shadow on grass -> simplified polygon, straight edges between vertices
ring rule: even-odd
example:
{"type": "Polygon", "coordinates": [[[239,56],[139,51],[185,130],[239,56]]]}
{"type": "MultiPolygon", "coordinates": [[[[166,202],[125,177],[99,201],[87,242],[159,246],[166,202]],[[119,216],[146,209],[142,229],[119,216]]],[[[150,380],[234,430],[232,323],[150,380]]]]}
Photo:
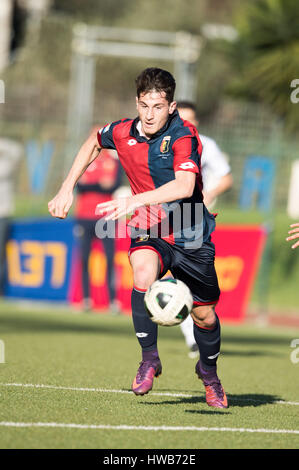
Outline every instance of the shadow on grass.
{"type": "Polygon", "coordinates": [[[281,354],[278,353],[271,350],[264,351],[260,350],[250,351],[232,350],[228,350],[224,349],[222,350],[221,351],[221,357],[227,356],[246,357],[250,357],[269,356],[273,357],[271,356],[281,357],[281,354]]]}
{"type": "MultiPolygon", "coordinates": [[[[262,357],[260,356],[269,357],[281,357],[281,354],[272,350],[268,349],[269,350],[246,350],[248,351],[240,350],[229,350],[224,348],[222,349],[221,350],[221,357],[231,356],[242,357],[262,357]]],[[[168,347],[168,352],[172,354],[177,354],[177,350],[173,347],[168,347]]],[[[199,358],[199,355],[197,358],[192,358],[195,362],[194,361],[194,365],[199,358]]],[[[188,350],[186,350],[186,358],[188,350]]]]}
{"type": "MultiPolygon", "coordinates": [[[[256,407],[273,404],[282,399],[276,396],[263,394],[227,394],[228,401],[230,408],[235,407],[256,407]]],[[[205,396],[195,396],[191,397],[177,397],[176,399],[166,400],[154,402],[145,402],[142,404],[149,405],[187,405],[203,403],[206,404],[205,396]]],[[[201,412],[202,410],[195,411],[190,411],[186,410],[186,412],[201,412]]]]}
{"type": "Polygon", "coordinates": [[[21,314],[15,315],[12,313],[0,315],[1,333],[16,333],[20,334],[29,332],[48,333],[72,333],[109,334],[117,336],[127,336],[134,337],[134,332],[132,324],[130,323],[119,325],[116,320],[115,326],[101,321],[101,314],[98,314],[98,318],[94,318],[95,321],[87,325],[88,319],[88,315],[85,319],[82,315],[80,318],[74,315],[72,324],[72,316],[67,321],[64,319],[57,319],[57,316],[50,318],[41,311],[40,316],[28,317],[25,312],[23,319],[21,314]]]}
{"type": "MultiPolygon", "coordinates": [[[[35,312],[37,310],[14,313],[10,307],[9,311],[3,311],[5,307],[2,306],[0,312],[1,333],[16,333],[20,334],[29,332],[48,333],[65,333],[110,334],[116,336],[126,336],[134,338],[135,335],[132,322],[122,322],[121,327],[117,316],[114,317],[108,314],[80,314],[80,316],[68,312],[68,317],[59,318],[56,314],[51,317],[51,312],[35,312]],[[109,323],[106,322],[107,316],[109,317],[109,323]],[[113,324],[113,318],[115,318],[115,324],[113,324]]],[[[256,346],[278,345],[289,346],[289,340],[285,337],[265,335],[258,334],[258,336],[239,334],[237,328],[235,335],[231,334],[222,334],[223,355],[255,357],[259,356],[280,355],[271,351],[256,350],[256,346]],[[244,345],[252,348],[252,350],[244,351],[235,351],[229,349],[229,342],[233,345],[244,345]]],[[[165,339],[173,341],[183,340],[183,336],[178,329],[173,331],[173,336],[169,335],[169,332],[161,327],[159,331],[161,342],[165,339]]],[[[52,309],[55,310],[54,304],[52,309]]]]}
{"type": "Polygon", "coordinates": [[[288,344],[289,340],[286,336],[270,335],[264,335],[259,332],[258,336],[248,335],[244,335],[242,332],[242,335],[237,334],[235,335],[222,333],[222,340],[223,344],[229,344],[254,345],[254,346],[259,345],[265,346],[268,345],[284,345],[288,344]]]}
{"type": "Polygon", "coordinates": [[[186,413],[194,414],[209,415],[223,415],[221,416],[227,415],[231,415],[232,413],[226,409],[219,411],[216,409],[211,409],[211,411],[207,410],[185,410],[186,413]]]}

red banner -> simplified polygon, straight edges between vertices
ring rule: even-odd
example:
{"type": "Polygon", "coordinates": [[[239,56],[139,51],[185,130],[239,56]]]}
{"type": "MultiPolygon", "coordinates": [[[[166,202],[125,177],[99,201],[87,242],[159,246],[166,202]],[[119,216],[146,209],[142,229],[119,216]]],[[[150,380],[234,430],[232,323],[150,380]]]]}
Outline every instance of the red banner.
{"type": "MultiPolygon", "coordinates": [[[[254,281],[256,277],[266,238],[265,230],[261,226],[218,225],[212,239],[216,247],[216,258],[215,263],[221,291],[221,296],[216,309],[218,314],[222,321],[241,322],[244,318],[254,281]]],[[[131,292],[133,284],[132,273],[127,253],[131,242],[128,238],[116,239],[115,264],[116,294],[122,310],[124,314],[131,314],[131,292]]],[[[106,260],[100,240],[95,240],[90,257],[89,266],[92,302],[95,310],[106,310],[109,306],[109,298],[106,280],[106,260]]],[[[73,279],[71,283],[70,300],[73,304],[80,303],[82,299],[81,276],[81,269],[77,254],[73,266],[73,279]]]]}
{"type": "Polygon", "coordinates": [[[221,294],[219,302],[216,308],[217,313],[222,320],[237,322],[241,322],[245,316],[250,296],[257,273],[266,239],[266,232],[264,228],[259,226],[254,226],[218,225],[211,239],[215,243],[216,251],[215,263],[221,294]]]}

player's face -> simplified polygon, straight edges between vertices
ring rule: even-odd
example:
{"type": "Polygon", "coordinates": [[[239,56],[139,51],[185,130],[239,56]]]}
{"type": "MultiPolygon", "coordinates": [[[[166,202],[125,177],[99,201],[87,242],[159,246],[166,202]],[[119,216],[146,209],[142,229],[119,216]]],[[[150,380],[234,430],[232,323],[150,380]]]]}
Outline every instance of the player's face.
{"type": "Polygon", "coordinates": [[[188,108],[178,108],[178,111],[181,118],[188,121],[196,127],[198,126],[198,123],[195,112],[192,109],[188,108]]]}
{"type": "Polygon", "coordinates": [[[176,102],[169,103],[166,98],[165,92],[159,92],[153,91],[151,92],[145,93],[136,98],[137,109],[139,116],[141,122],[142,130],[147,137],[151,137],[151,136],[159,131],[166,123],[168,119],[170,114],[174,112],[176,108],[176,102]]]}

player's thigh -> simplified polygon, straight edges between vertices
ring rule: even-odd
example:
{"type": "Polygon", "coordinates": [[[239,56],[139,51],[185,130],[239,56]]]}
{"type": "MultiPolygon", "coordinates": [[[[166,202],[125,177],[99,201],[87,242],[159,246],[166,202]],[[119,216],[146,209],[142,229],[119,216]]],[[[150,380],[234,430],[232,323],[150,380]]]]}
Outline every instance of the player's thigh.
{"type": "Polygon", "coordinates": [[[199,311],[201,315],[209,316],[210,310],[218,301],[220,293],[217,276],[214,263],[214,246],[209,243],[204,243],[200,249],[196,250],[190,250],[179,247],[173,247],[173,263],[171,267],[171,271],[174,277],[184,282],[189,288],[193,296],[194,303],[194,307],[200,307],[199,311]]]}
{"type": "Polygon", "coordinates": [[[158,254],[154,251],[149,249],[144,249],[140,248],[140,249],[133,251],[130,255],[130,261],[133,271],[133,275],[134,285],[142,289],[147,289],[154,281],[158,279],[160,270],[160,263],[158,254]]]}

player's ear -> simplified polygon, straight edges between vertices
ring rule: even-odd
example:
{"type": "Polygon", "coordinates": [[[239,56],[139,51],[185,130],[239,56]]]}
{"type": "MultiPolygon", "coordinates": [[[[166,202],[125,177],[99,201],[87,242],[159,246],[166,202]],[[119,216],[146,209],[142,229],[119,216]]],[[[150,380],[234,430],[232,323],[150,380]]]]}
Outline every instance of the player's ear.
{"type": "Polygon", "coordinates": [[[169,108],[169,114],[173,114],[173,113],[175,110],[177,105],[176,101],[174,101],[170,103],[169,108]]]}
{"type": "Polygon", "coordinates": [[[136,96],[136,107],[138,110],[138,96],[136,96]]]}

